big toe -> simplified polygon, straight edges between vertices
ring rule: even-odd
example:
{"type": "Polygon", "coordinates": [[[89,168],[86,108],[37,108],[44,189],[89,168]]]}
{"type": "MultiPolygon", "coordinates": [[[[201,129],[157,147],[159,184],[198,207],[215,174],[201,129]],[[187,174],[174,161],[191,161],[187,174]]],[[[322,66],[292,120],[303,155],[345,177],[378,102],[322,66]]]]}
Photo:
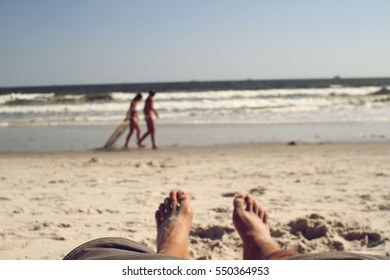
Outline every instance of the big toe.
{"type": "Polygon", "coordinates": [[[185,209],[187,211],[191,210],[191,206],[190,197],[187,193],[182,190],[178,190],[177,193],[177,199],[179,206],[181,209],[185,209]]]}
{"type": "Polygon", "coordinates": [[[233,202],[234,209],[238,211],[242,211],[245,210],[245,204],[246,206],[245,200],[245,196],[242,194],[240,194],[236,196],[233,202]]]}

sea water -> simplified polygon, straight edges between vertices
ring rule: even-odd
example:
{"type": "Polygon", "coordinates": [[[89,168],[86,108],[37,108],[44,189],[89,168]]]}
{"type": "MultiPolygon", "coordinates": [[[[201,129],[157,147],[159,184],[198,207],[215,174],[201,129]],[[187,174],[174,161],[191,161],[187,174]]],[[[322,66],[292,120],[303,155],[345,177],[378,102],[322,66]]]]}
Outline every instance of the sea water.
{"type": "MultiPolygon", "coordinates": [[[[264,83],[253,81],[237,83],[184,83],[160,86],[162,91],[155,85],[140,85],[144,90],[147,86],[156,88],[155,107],[159,113],[159,117],[156,121],[158,132],[158,141],[161,146],[190,146],[253,142],[272,142],[295,141],[315,142],[328,141],[390,141],[390,79],[377,80],[373,79],[343,81],[331,79],[315,81],[277,81],[264,83]]],[[[93,91],[82,86],[69,88],[47,87],[32,89],[9,89],[0,95],[0,151],[29,150],[82,150],[103,145],[116,126],[124,119],[130,103],[136,92],[134,85],[131,91],[116,86],[112,92],[102,85],[93,91]]],[[[141,124],[145,130],[141,109],[140,116],[141,124]]],[[[146,91],[143,98],[147,97],[146,91]]]]}

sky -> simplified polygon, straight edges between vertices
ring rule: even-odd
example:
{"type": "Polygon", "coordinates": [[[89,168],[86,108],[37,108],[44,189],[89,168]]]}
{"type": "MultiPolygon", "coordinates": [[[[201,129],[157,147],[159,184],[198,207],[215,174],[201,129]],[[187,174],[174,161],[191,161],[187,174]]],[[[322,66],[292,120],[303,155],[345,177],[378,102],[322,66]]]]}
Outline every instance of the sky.
{"type": "Polygon", "coordinates": [[[0,0],[0,87],[46,85],[89,84],[155,82],[271,79],[332,78],[337,75],[344,77],[390,77],[390,0],[384,0],[178,0],[0,0]]]}

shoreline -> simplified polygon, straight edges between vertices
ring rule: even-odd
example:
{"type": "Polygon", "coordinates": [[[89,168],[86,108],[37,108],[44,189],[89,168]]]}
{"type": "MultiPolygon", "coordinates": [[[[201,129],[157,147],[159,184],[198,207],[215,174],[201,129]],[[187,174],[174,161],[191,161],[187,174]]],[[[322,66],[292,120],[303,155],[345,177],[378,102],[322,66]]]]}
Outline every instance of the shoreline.
{"type": "MultiPolygon", "coordinates": [[[[157,143],[161,148],[182,147],[192,147],[213,146],[233,144],[268,143],[288,143],[292,141],[307,143],[350,143],[371,142],[386,143],[390,142],[390,123],[336,123],[280,124],[248,124],[242,125],[236,124],[178,125],[171,125],[157,124],[157,131],[156,135],[157,143]]],[[[89,151],[102,147],[117,126],[113,125],[100,125],[98,126],[58,126],[0,127],[0,133],[2,137],[0,144],[0,151],[89,151]]],[[[127,131],[117,140],[116,147],[122,147],[127,131]]],[[[134,134],[129,145],[136,146],[134,134]]],[[[150,149],[150,140],[146,138],[145,145],[150,149]]],[[[145,124],[141,122],[141,129],[145,132],[145,124]]]]}
{"type": "Polygon", "coordinates": [[[232,151],[248,151],[252,149],[263,149],[267,150],[288,149],[295,149],[300,150],[311,149],[316,150],[324,148],[325,150],[330,149],[336,149],[359,150],[367,148],[382,149],[390,148],[390,142],[327,142],[313,143],[294,141],[287,143],[264,142],[254,143],[242,143],[202,146],[196,146],[190,147],[186,146],[180,147],[167,147],[156,150],[149,148],[132,148],[131,150],[117,149],[96,149],[77,151],[76,150],[66,151],[0,151],[0,157],[24,157],[39,158],[46,157],[51,158],[62,157],[71,158],[73,157],[78,158],[88,157],[119,158],[125,159],[134,157],[140,159],[146,157],[155,158],[153,157],[169,156],[170,154],[195,153],[205,153],[209,152],[214,153],[219,151],[223,152],[227,150],[232,151]]]}
{"type": "Polygon", "coordinates": [[[73,150],[51,151],[0,151],[0,155],[14,156],[30,155],[34,155],[38,156],[43,155],[53,156],[62,155],[78,155],[85,156],[93,154],[99,154],[132,155],[153,154],[186,151],[191,152],[210,150],[214,151],[219,149],[223,150],[228,149],[247,149],[256,148],[289,147],[317,147],[326,146],[330,147],[335,146],[355,147],[386,146],[390,146],[390,142],[385,141],[381,142],[372,141],[372,142],[365,141],[357,142],[359,141],[343,142],[313,142],[292,141],[288,142],[256,142],[240,143],[218,144],[203,146],[173,146],[161,148],[154,150],[149,147],[145,148],[131,148],[130,150],[118,149],[102,149],[102,148],[86,150],[73,150]]]}
{"type": "Polygon", "coordinates": [[[390,193],[388,189],[390,158],[390,143],[310,144],[245,144],[210,147],[169,148],[156,151],[148,150],[129,152],[19,152],[0,153],[1,188],[0,193],[1,217],[0,237],[3,241],[0,247],[0,259],[60,259],[72,249],[81,244],[95,238],[114,236],[128,238],[142,243],[154,250],[156,233],[154,212],[171,189],[182,188],[190,194],[195,214],[190,239],[191,254],[194,259],[240,259],[242,247],[231,220],[233,198],[237,192],[250,193],[258,198],[270,211],[272,233],[277,242],[284,248],[293,248],[301,252],[317,252],[337,250],[385,255],[390,255],[390,193]],[[306,235],[319,225],[321,229],[315,237],[306,235]]]}

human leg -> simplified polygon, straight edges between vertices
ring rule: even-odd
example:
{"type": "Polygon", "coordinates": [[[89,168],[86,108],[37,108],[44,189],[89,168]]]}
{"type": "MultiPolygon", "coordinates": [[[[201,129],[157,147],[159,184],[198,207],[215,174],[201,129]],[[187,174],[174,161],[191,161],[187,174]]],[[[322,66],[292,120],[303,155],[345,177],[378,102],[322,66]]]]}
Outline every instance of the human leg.
{"type": "Polygon", "coordinates": [[[125,144],[124,147],[125,149],[129,149],[130,148],[129,143],[131,137],[134,131],[134,126],[133,121],[130,121],[129,133],[128,134],[126,138],[125,144]]]}
{"type": "Polygon", "coordinates": [[[158,149],[158,146],[156,145],[155,134],[155,127],[153,119],[150,117],[148,117],[147,119],[146,117],[147,131],[141,138],[138,143],[140,144],[138,145],[142,145],[142,143],[145,139],[147,136],[151,135],[152,148],[154,149],[158,149]]]}
{"type": "Polygon", "coordinates": [[[140,139],[138,142],[139,147],[140,146],[144,146],[142,143],[145,139],[150,133],[149,129],[148,128],[147,126],[147,130],[144,134],[140,139]]]}
{"type": "Polygon", "coordinates": [[[234,200],[233,223],[243,242],[243,259],[255,260],[278,259],[286,259],[298,255],[297,251],[289,250],[281,250],[279,246],[272,238],[270,232],[269,215],[266,209],[250,195],[245,195],[239,194],[234,200]]]}
{"type": "Polygon", "coordinates": [[[152,148],[154,149],[158,149],[158,146],[156,145],[155,134],[155,127],[154,120],[151,118],[149,118],[147,123],[148,127],[148,131],[150,131],[151,136],[152,148]]]}
{"type": "Polygon", "coordinates": [[[141,143],[140,138],[141,140],[140,134],[141,136],[141,131],[138,121],[135,125],[137,140],[138,147],[141,148],[146,147],[141,143]]]}
{"type": "Polygon", "coordinates": [[[193,213],[189,195],[181,190],[175,190],[170,192],[169,196],[160,204],[159,208],[156,212],[155,215],[157,226],[157,253],[164,254],[186,259],[190,259],[189,248],[189,235],[192,224],[193,213]]]}
{"type": "Polygon", "coordinates": [[[192,223],[192,209],[189,195],[183,191],[179,190],[170,191],[169,197],[167,197],[156,212],[155,216],[157,224],[157,254],[145,246],[136,242],[123,238],[112,237],[96,239],[85,243],[74,249],[64,257],[64,260],[147,260],[186,259],[190,258],[189,249],[189,234],[192,223]]]}

